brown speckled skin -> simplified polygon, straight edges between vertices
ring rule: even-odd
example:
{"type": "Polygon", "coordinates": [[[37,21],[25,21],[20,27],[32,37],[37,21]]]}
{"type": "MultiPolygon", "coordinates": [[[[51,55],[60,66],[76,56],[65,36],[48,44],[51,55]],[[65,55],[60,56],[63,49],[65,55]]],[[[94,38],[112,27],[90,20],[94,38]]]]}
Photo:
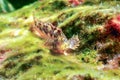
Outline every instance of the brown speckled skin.
{"type": "Polygon", "coordinates": [[[78,36],[74,36],[68,40],[65,35],[60,28],[57,27],[51,24],[51,23],[39,21],[35,19],[34,18],[34,23],[33,23],[31,28],[30,29],[34,34],[43,39],[46,40],[45,45],[47,47],[52,51],[52,53],[58,54],[62,54],[66,55],[71,51],[75,49],[79,46],[79,41],[78,36]]]}

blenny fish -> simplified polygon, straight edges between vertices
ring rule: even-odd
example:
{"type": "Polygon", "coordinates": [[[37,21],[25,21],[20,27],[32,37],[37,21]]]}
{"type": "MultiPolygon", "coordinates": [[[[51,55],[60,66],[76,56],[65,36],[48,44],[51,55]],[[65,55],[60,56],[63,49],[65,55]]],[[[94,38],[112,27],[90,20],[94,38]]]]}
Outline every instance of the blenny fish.
{"type": "Polygon", "coordinates": [[[34,34],[41,38],[45,40],[45,44],[44,45],[49,48],[52,52],[52,53],[61,54],[67,55],[68,53],[74,50],[78,47],[80,42],[77,34],[76,37],[74,34],[73,37],[69,39],[67,39],[67,38],[63,32],[62,33],[62,29],[59,28],[50,23],[41,21],[34,18],[34,21],[32,25],[31,30],[34,34]]]}

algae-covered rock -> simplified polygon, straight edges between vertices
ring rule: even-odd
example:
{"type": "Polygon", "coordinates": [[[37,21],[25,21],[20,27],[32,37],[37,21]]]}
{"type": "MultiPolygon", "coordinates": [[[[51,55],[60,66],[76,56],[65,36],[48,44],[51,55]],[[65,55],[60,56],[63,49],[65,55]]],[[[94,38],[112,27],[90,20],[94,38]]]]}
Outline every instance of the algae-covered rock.
{"type": "Polygon", "coordinates": [[[37,1],[32,4],[26,6],[13,12],[4,14],[2,12],[0,15],[0,80],[119,80],[120,78],[119,62],[120,42],[115,39],[114,40],[110,34],[106,35],[105,31],[105,25],[108,20],[120,13],[120,8],[119,1],[115,0],[107,1],[109,0],[94,0],[96,1],[86,0],[83,4],[76,6],[71,6],[69,2],[66,0],[39,0],[41,1],[37,1]],[[72,37],[74,35],[78,35],[78,37],[80,41],[78,48],[66,56],[64,55],[55,55],[44,45],[45,41],[41,38],[32,33],[30,29],[32,25],[34,22],[33,17],[34,17],[39,21],[48,22],[57,27],[59,27],[68,39],[72,37]],[[117,66],[114,70],[112,67],[114,63],[114,62],[117,58],[117,63],[115,62],[117,66]],[[105,65],[110,65],[111,67],[111,68],[110,68],[105,65]],[[112,66],[110,62],[113,62],[112,66]]]}

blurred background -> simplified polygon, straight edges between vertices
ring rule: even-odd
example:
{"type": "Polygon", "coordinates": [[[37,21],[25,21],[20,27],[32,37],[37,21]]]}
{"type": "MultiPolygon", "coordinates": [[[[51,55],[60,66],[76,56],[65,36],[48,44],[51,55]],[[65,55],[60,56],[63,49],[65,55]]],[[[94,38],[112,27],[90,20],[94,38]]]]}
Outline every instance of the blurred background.
{"type": "Polygon", "coordinates": [[[38,0],[0,0],[0,13],[5,13],[13,11],[22,7],[29,4],[34,2],[38,0]]]}
{"type": "MultiPolygon", "coordinates": [[[[5,13],[13,11],[18,9],[24,6],[32,3],[36,1],[42,1],[40,0],[0,0],[0,13],[5,13]]],[[[93,3],[98,4],[96,3],[101,3],[105,1],[120,1],[120,0],[85,0],[85,4],[87,4],[92,5],[93,3]]]]}

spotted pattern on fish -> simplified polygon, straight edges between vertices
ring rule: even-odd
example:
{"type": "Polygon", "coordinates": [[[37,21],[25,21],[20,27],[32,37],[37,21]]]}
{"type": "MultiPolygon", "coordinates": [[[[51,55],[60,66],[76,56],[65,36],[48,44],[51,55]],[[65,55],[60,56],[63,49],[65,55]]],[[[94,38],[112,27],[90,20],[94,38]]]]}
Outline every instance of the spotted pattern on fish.
{"type": "Polygon", "coordinates": [[[66,56],[66,54],[69,49],[74,50],[78,47],[80,42],[78,38],[78,36],[74,36],[68,40],[65,35],[62,31],[63,30],[55,26],[50,23],[46,22],[44,22],[34,19],[34,22],[31,28],[31,31],[38,36],[43,39],[46,40],[45,46],[46,45],[47,47],[48,45],[51,50],[52,51],[59,54],[65,54],[66,56]]]}

